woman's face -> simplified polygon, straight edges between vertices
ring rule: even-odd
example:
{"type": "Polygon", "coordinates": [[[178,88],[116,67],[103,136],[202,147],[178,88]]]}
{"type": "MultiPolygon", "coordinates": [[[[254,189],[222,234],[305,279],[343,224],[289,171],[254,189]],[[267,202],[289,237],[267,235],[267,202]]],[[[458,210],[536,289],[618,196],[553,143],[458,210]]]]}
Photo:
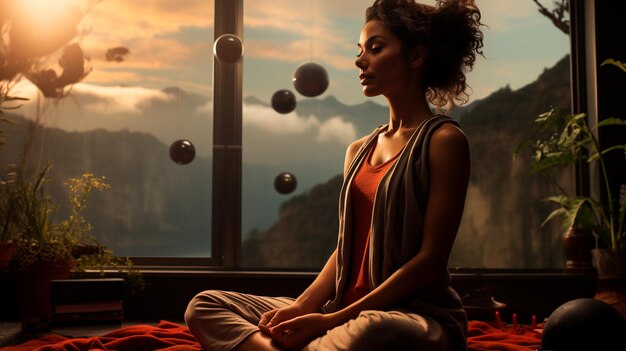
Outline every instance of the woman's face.
{"type": "Polygon", "coordinates": [[[358,68],[360,73],[359,77],[364,95],[369,97],[380,95],[389,96],[406,90],[406,85],[409,81],[408,77],[410,72],[409,66],[404,53],[402,42],[386,25],[377,20],[373,20],[366,23],[361,32],[359,42],[357,45],[359,50],[355,63],[358,68]]]}

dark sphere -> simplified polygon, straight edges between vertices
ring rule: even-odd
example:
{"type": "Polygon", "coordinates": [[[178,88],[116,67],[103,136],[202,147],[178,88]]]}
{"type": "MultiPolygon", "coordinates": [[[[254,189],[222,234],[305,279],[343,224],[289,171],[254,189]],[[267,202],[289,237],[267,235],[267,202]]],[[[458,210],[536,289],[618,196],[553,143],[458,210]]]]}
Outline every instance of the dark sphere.
{"type": "Polygon", "coordinates": [[[193,144],[189,141],[184,139],[179,139],[172,143],[170,147],[169,153],[171,158],[175,163],[184,165],[190,163],[194,159],[195,155],[195,148],[193,144]]]}
{"type": "Polygon", "coordinates": [[[580,298],[566,302],[553,311],[544,326],[543,330],[540,350],[565,351],[588,350],[626,350],[626,322],[623,316],[612,306],[602,301],[592,298],[580,298]]]}
{"type": "Polygon", "coordinates": [[[291,113],[296,107],[296,99],[294,94],[289,90],[282,89],[284,90],[279,90],[274,93],[271,100],[271,104],[274,110],[279,113],[284,114],[291,113]]]}
{"type": "Polygon", "coordinates": [[[282,194],[288,194],[294,191],[297,185],[297,181],[296,177],[292,174],[287,172],[283,172],[276,176],[274,182],[274,186],[277,191],[282,194]]]}
{"type": "Polygon", "coordinates": [[[235,35],[231,34],[224,34],[217,38],[215,41],[213,49],[214,54],[220,61],[228,63],[235,63],[242,57],[243,53],[243,44],[240,38],[235,35]]]}
{"type": "Polygon", "coordinates": [[[325,68],[320,64],[313,62],[309,62],[301,64],[296,69],[292,78],[295,89],[304,96],[309,97],[315,97],[321,95],[328,88],[329,82],[329,76],[325,68]]]}

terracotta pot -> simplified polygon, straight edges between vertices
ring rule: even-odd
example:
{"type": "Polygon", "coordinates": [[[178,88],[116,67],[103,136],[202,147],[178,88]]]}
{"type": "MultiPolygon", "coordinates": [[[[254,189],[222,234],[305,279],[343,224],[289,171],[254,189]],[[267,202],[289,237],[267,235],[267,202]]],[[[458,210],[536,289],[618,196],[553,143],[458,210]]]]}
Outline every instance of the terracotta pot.
{"type": "Polygon", "coordinates": [[[0,243],[0,269],[7,269],[12,258],[14,253],[14,248],[13,244],[9,242],[10,243],[0,243]]]}
{"type": "Polygon", "coordinates": [[[54,263],[50,262],[46,263],[39,263],[27,270],[14,272],[15,287],[15,291],[20,307],[20,313],[23,332],[34,332],[49,329],[52,316],[51,291],[51,281],[59,279],[68,279],[73,265],[71,262],[62,261],[54,263]]]}
{"type": "Polygon", "coordinates": [[[571,228],[566,234],[562,236],[562,246],[566,262],[565,271],[584,271],[592,269],[592,250],[595,246],[595,238],[589,229],[571,228]]]}

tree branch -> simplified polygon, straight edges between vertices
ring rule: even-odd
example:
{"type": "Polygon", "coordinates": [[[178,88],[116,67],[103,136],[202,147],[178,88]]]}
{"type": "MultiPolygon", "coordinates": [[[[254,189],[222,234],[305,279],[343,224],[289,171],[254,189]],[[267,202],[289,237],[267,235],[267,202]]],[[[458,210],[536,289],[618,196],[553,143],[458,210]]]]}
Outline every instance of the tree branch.
{"type": "Polygon", "coordinates": [[[555,8],[551,11],[549,10],[540,3],[539,0],[533,0],[537,5],[539,7],[538,11],[543,15],[550,19],[555,26],[566,35],[569,35],[570,23],[569,18],[569,0],[555,0],[554,3],[555,8]]]}

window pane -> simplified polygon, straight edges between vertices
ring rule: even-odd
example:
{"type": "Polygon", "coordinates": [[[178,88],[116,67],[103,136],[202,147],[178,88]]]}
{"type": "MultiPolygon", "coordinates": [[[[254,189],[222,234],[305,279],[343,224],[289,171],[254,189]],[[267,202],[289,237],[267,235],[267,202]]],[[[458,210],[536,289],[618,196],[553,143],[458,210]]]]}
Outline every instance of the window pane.
{"type": "MultiPolygon", "coordinates": [[[[105,177],[111,188],[101,193],[92,193],[86,213],[96,238],[120,256],[159,257],[209,257],[211,250],[211,219],[212,85],[213,1],[187,1],[184,6],[169,2],[144,2],[109,0],[100,2],[89,12],[81,24],[86,31],[79,43],[90,58],[92,70],[83,81],[73,87],[71,95],[57,103],[37,96],[33,87],[25,82],[16,87],[14,95],[31,97],[30,101],[15,112],[29,119],[38,119],[46,125],[37,138],[29,156],[32,163],[49,162],[53,165],[49,189],[64,206],[59,210],[59,218],[67,215],[67,194],[61,183],[69,177],[77,177],[86,172],[105,177]],[[195,147],[195,158],[188,164],[175,163],[170,156],[170,146],[178,139],[188,139],[195,147]]],[[[13,157],[21,152],[23,140],[12,139],[3,151],[4,157],[13,157]]],[[[28,128],[23,122],[12,128],[28,128]]]]}
{"type": "MultiPolygon", "coordinates": [[[[388,111],[383,98],[367,99],[362,96],[353,61],[366,7],[371,2],[357,1],[300,1],[247,1],[244,16],[245,39],[243,133],[242,263],[249,268],[319,269],[335,247],[337,228],[337,201],[346,147],[352,141],[388,121],[388,111]],[[330,85],[323,94],[310,98],[297,92],[292,83],[292,75],[299,65],[309,61],[319,62],[330,75],[330,85]],[[273,93],[284,89],[290,90],[296,96],[297,106],[291,113],[279,113],[271,107],[273,93]],[[289,172],[298,180],[294,192],[283,194],[274,188],[275,178],[283,172],[289,172]]],[[[479,0],[485,26],[484,58],[478,59],[474,71],[468,74],[468,81],[473,90],[469,103],[452,111],[470,139],[473,160],[471,180],[464,217],[450,263],[451,267],[522,268],[563,266],[558,226],[542,228],[541,223],[551,209],[540,200],[553,192],[542,177],[528,175],[528,163],[524,157],[512,158],[518,143],[538,135],[533,119],[551,106],[569,107],[569,38],[538,12],[534,2],[479,0]]]]}

